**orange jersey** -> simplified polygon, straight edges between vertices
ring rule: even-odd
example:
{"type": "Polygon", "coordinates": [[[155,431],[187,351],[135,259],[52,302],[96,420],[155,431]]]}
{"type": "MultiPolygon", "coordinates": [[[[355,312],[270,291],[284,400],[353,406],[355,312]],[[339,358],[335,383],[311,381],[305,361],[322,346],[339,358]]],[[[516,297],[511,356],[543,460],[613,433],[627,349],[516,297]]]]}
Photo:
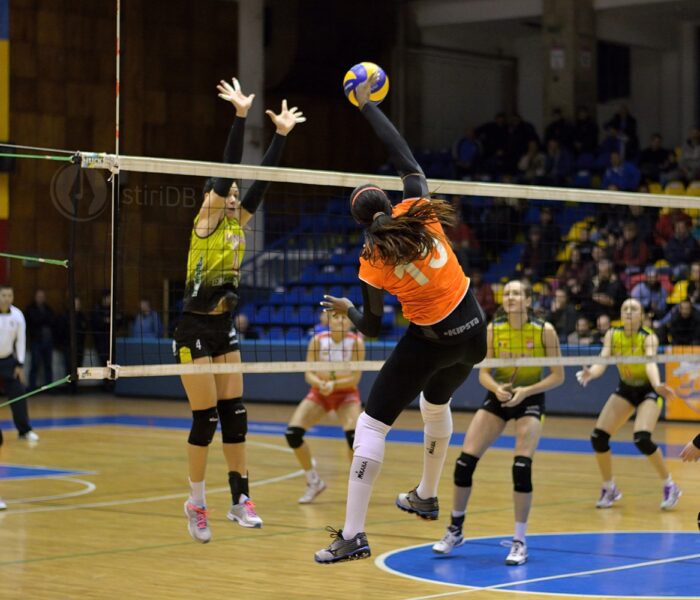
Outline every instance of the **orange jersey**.
{"type": "MultiPolygon", "coordinates": [[[[378,261],[371,265],[368,260],[360,258],[359,278],[373,287],[386,290],[396,296],[402,304],[403,313],[406,318],[417,325],[432,325],[439,322],[449,315],[463,299],[469,287],[469,280],[465,275],[438,221],[427,226],[436,238],[436,244],[430,255],[407,264],[394,266],[385,265],[378,261]]],[[[418,199],[414,198],[405,200],[394,207],[392,213],[394,217],[404,214],[418,199]]]]}

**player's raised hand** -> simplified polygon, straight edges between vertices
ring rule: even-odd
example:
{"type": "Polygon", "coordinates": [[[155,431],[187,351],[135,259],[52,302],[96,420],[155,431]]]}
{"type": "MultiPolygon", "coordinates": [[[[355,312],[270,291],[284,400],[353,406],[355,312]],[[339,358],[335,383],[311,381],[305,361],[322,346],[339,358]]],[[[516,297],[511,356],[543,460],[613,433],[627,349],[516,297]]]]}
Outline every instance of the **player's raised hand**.
{"type": "Polygon", "coordinates": [[[274,113],[272,110],[266,110],[266,113],[275,125],[277,134],[285,136],[296,126],[296,124],[305,122],[306,118],[300,110],[296,106],[288,109],[286,99],[282,100],[281,110],[279,114],[274,113]]]}
{"type": "Polygon", "coordinates": [[[224,100],[231,103],[235,107],[237,116],[242,117],[246,117],[249,110],[255,97],[255,94],[245,95],[242,91],[239,81],[234,77],[231,85],[222,79],[217,86],[219,92],[218,96],[224,100]]]}
{"type": "Polygon", "coordinates": [[[361,110],[370,100],[371,90],[372,85],[376,83],[380,76],[380,72],[376,71],[355,88],[355,97],[361,110]]]}

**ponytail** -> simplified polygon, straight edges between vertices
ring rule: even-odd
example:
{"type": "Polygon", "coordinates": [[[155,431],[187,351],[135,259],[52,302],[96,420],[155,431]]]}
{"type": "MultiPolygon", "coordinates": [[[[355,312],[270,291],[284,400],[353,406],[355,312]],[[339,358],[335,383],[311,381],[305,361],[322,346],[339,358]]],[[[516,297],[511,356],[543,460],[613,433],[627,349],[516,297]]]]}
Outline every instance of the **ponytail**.
{"type": "Polygon", "coordinates": [[[405,213],[395,217],[385,213],[377,213],[365,230],[365,244],[360,255],[371,263],[378,262],[391,266],[406,264],[425,257],[432,252],[436,244],[435,232],[429,230],[429,225],[455,226],[455,212],[451,204],[441,200],[417,199],[405,213]]]}

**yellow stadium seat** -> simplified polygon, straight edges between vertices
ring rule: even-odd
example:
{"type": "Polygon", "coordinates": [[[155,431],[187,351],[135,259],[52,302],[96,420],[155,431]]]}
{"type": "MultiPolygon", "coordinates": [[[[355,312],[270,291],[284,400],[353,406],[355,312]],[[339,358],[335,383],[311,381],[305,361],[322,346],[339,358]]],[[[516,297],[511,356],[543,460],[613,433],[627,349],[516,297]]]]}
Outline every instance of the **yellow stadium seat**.
{"type": "Polygon", "coordinates": [[[655,182],[650,182],[648,185],[649,193],[655,194],[659,194],[663,193],[663,189],[661,185],[659,183],[655,182]]]}
{"type": "Polygon", "coordinates": [[[682,280],[675,283],[672,291],[670,295],[668,296],[667,301],[668,304],[677,304],[687,298],[688,280],[682,280]]]}
{"type": "Polygon", "coordinates": [[[665,186],[664,193],[668,195],[686,195],[685,185],[680,181],[671,181],[665,186]]]}
{"type": "Polygon", "coordinates": [[[491,286],[495,301],[498,305],[502,304],[503,296],[504,284],[498,283],[492,283],[491,286]]]}

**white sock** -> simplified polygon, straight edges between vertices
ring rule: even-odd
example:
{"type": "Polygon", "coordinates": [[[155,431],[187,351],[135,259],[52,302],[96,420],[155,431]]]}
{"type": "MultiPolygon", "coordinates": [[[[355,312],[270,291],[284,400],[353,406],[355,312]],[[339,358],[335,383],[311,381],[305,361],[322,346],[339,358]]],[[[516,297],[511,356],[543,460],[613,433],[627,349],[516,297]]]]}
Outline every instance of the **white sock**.
{"type": "Polygon", "coordinates": [[[444,404],[433,404],[427,401],[426,397],[421,393],[419,402],[422,418],[424,422],[424,455],[422,479],[416,491],[419,497],[424,499],[436,497],[440,478],[444,464],[453,428],[452,418],[449,401],[444,404]]]}
{"type": "Polygon", "coordinates": [[[614,486],[614,480],[611,479],[611,480],[603,482],[603,487],[607,490],[609,490],[613,488],[614,486]]]}
{"type": "Polygon", "coordinates": [[[457,518],[465,516],[466,512],[464,511],[458,511],[452,510],[451,512],[451,516],[457,518]]]}
{"type": "Polygon", "coordinates": [[[192,482],[190,479],[189,482],[191,491],[190,493],[190,497],[193,503],[201,507],[206,506],[205,493],[205,481],[197,482],[192,482]]]}
{"type": "Polygon", "coordinates": [[[438,494],[438,487],[450,441],[450,437],[440,439],[432,438],[425,434],[424,439],[424,449],[423,472],[421,481],[417,488],[416,492],[420,498],[425,499],[436,497],[438,494]]]}
{"type": "Polygon", "coordinates": [[[527,523],[515,522],[515,530],[514,539],[520,541],[524,543],[526,534],[527,527],[527,523]]]}
{"type": "Polygon", "coordinates": [[[351,465],[346,506],[346,518],[343,530],[343,538],[347,540],[364,531],[366,516],[374,482],[379,474],[381,467],[381,463],[364,457],[354,456],[351,465]]]}
{"type": "Polygon", "coordinates": [[[308,485],[317,482],[320,478],[320,477],[316,470],[312,468],[311,470],[305,471],[305,474],[308,485]]]}
{"type": "Polygon", "coordinates": [[[673,484],[673,479],[671,474],[669,474],[669,475],[665,481],[665,485],[669,485],[673,484]]]}

